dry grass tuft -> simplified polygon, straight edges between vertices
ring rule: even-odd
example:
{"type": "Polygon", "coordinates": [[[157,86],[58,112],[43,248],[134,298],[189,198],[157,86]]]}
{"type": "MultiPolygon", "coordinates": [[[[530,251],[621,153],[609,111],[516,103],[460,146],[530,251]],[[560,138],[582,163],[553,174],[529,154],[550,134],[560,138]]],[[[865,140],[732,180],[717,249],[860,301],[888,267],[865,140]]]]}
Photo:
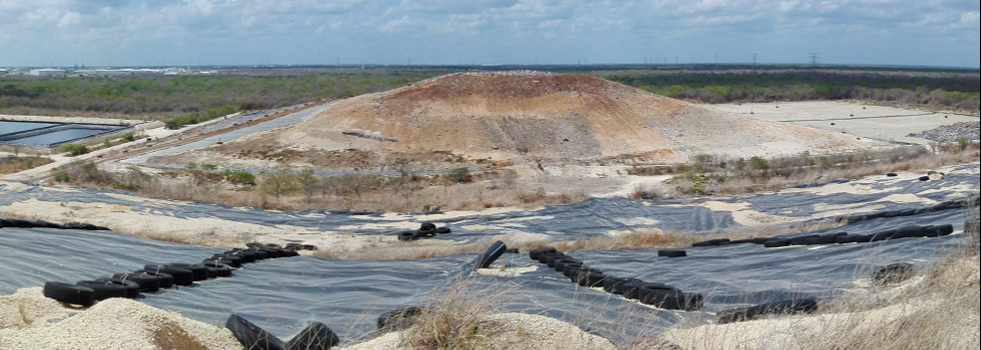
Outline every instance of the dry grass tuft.
{"type": "Polygon", "coordinates": [[[481,349],[483,344],[487,343],[492,335],[484,316],[499,312],[503,306],[501,300],[504,295],[516,289],[517,285],[506,283],[497,284],[490,286],[478,286],[475,280],[470,279],[448,282],[448,288],[438,289],[431,296],[427,305],[415,319],[412,326],[401,335],[403,347],[416,350],[433,349],[481,349]]]}
{"type": "Polygon", "coordinates": [[[669,338],[686,349],[850,349],[861,350],[884,349],[910,350],[917,349],[974,349],[979,347],[979,321],[981,288],[979,284],[981,267],[977,253],[959,251],[927,271],[923,276],[896,287],[885,289],[863,290],[857,294],[821,303],[820,314],[811,316],[785,317],[722,325],[711,325],[669,332],[669,338]]]}

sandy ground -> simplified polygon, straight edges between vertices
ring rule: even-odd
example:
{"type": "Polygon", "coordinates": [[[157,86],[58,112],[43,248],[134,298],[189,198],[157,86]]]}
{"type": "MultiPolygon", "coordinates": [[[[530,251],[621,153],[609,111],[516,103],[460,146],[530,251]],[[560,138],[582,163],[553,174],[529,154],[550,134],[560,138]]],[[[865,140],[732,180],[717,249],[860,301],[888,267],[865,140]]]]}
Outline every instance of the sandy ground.
{"type": "Polygon", "coordinates": [[[10,296],[0,296],[0,348],[23,350],[58,350],[133,349],[242,350],[241,346],[228,330],[188,319],[174,312],[163,311],[129,299],[108,299],[88,309],[73,309],[43,296],[41,288],[25,288],[10,296]]]}
{"type": "Polygon", "coordinates": [[[930,141],[920,138],[908,137],[907,134],[933,129],[939,126],[953,124],[958,122],[977,121],[979,117],[949,113],[864,105],[856,102],[840,102],[817,101],[813,102],[800,102],[708,105],[709,107],[729,113],[746,116],[751,116],[762,119],[789,123],[841,134],[841,133],[888,142],[900,142],[927,145],[930,141]]]}
{"type": "MultiPolygon", "coordinates": [[[[157,309],[129,299],[107,299],[88,309],[73,308],[44,297],[40,288],[24,288],[9,296],[0,296],[0,349],[45,350],[146,349],[173,350],[219,350],[243,348],[226,328],[191,320],[176,313],[157,309]]],[[[572,325],[555,319],[530,314],[508,313],[481,316],[482,349],[583,349],[614,350],[614,346],[606,339],[587,333],[572,325]]],[[[406,349],[403,343],[405,331],[386,334],[366,342],[343,347],[348,350],[406,349]]]]}
{"type": "MultiPolygon", "coordinates": [[[[546,349],[567,350],[580,349],[613,350],[617,348],[604,338],[587,333],[572,325],[558,320],[542,316],[516,313],[504,313],[506,314],[484,315],[481,321],[482,340],[480,349],[497,350],[531,350],[546,349]]],[[[403,342],[408,331],[400,331],[386,334],[363,343],[342,348],[341,350],[388,350],[407,349],[403,342]]]]}

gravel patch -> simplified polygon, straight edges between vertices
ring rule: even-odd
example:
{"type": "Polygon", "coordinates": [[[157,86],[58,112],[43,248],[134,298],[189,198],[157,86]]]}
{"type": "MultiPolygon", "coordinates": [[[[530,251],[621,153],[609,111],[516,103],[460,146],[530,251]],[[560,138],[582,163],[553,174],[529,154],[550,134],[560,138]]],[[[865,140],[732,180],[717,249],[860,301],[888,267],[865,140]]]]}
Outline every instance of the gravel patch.
{"type": "Polygon", "coordinates": [[[974,122],[962,122],[949,125],[945,125],[934,129],[910,134],[907,136],[922,138],[937,142],[952,141],[956,141],[962,138],[970,140],[979,140],[979,127],[981,127],[981,122],[976,121],[974,122]]]}

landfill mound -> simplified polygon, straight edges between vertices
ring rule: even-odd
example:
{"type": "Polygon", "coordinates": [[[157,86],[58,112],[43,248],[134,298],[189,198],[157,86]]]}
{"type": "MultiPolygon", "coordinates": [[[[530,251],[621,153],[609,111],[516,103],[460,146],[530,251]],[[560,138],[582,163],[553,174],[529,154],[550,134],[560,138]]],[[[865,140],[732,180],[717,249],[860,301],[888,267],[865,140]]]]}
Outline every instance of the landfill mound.
{"type": "MultiPolygon", "coordinates": [[[[731,114],[654,94],[592,76],[519,71],[515,72],[450,74],[385,92],[363,95],[345,100],[304,121],[286,127],[255,134],[193,153],[204,157],[247,158],[253,161],[267,160],[304,162],[323,168],[347,168],[400,160],[419,166],[442,167],[447,163],[483,160],[522,162],[519,160],[549,161],[551,165],[577,164],[606,160],[658,163],[682,162],[697,154],[714,154],[735,157],[796,155],[803,152],[826,153],[862,150],[883,145],[878,142],[814,129],[731,114]]],[[[166,161],[180,165],[193,158],[177,157],[166,161]]]]}

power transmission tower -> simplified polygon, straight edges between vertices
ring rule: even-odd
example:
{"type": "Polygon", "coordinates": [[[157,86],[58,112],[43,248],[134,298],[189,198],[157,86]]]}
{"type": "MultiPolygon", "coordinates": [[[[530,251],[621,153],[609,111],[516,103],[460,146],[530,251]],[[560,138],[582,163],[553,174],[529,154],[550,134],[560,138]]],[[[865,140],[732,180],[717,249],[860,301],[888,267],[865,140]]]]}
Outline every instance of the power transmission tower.
{"type": "Polygon", "coordinates": [[[818,53],[810,53],[811,61],[813,69],[814,68],[816,68],[817,61],[818,57],[818,53]]]}
{"type": "Polygon", "coordinates": [[[757,54],[755,53],[752,54],[753,62],[753,63],[754,68],[757,64],[757,54]]]}

